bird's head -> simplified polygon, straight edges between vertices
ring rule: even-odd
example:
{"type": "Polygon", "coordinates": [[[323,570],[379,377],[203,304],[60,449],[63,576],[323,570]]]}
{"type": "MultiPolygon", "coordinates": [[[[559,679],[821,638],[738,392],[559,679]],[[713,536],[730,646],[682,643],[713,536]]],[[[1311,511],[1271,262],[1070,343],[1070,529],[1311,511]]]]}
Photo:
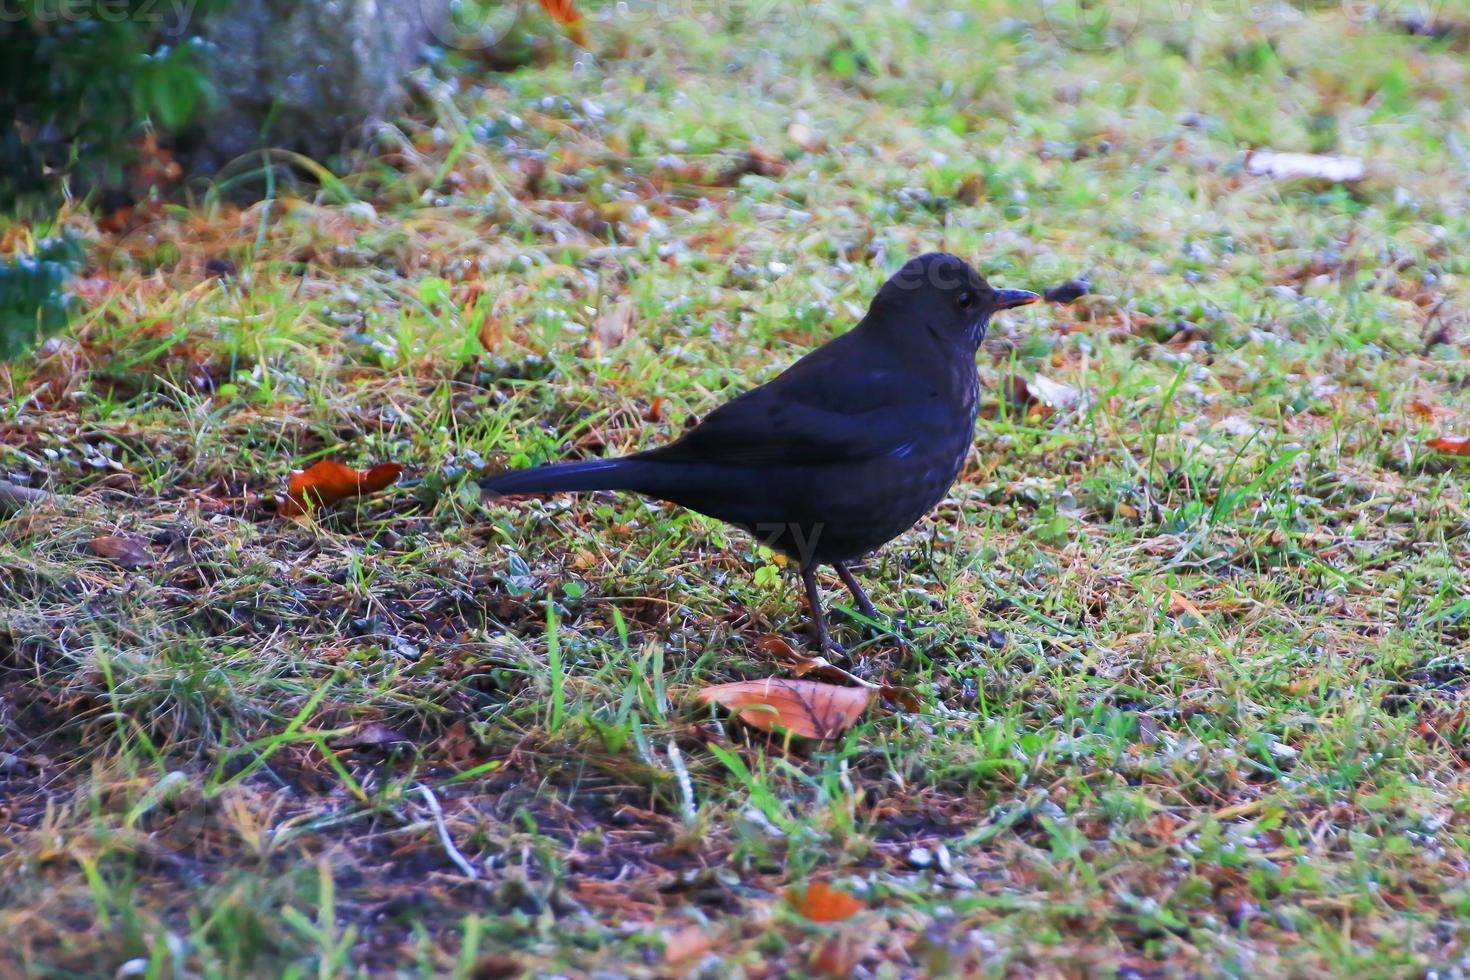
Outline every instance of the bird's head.
{"type": "Polygon", "coordinates": [[[1023,290],[994,288],[965,261],[949,253],[930,252],[911,259],[884,283],[871,304],[866,320],[874,328],[912,339],[914,330],[925,330],[942,344],[968,346],[973,353],[983,340],[990,317],[999,311],[1036,302],[1041,298],[1035,293],[1023,290]]]}

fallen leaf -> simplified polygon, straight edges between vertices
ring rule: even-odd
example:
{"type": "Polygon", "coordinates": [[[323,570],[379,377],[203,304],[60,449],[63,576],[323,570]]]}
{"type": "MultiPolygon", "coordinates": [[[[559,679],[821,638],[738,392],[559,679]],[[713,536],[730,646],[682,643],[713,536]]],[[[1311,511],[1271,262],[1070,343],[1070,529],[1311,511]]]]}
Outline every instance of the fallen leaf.
{"type": "Polygon", "coordinates": [[[788,127],[787,136],[802,150],[809,153],[816,153],[825,148],[824,142],[806,125],[794,122],[788,127]]]}
{"type": "Polygon", "coordinates": [[[1197,606],[1186,597],[1176,592],[1170,591],[1166,614],[1177,617],[1185,614],[1193,617],[1200,622],[1204,622],[1205,618],[1197,606]]]}
{"type": "Polygon", "coordinates": [[[1077,389],[1037,374],[1029,384],[1029,390],[1032,396],[1042,403],[1058,411],[1063,411],[1078,403],[1081,398],[1081,392],[1077,389]]]}
{"type": "Polygon", "coordinates": [[[450,764],[458,766],[472,762],[479,744],[469,730],[465,722],[461,721],[451,726],[440,736],[436,743],[436,749],[450,764]]]}
{"type": "Polygon", "coordinates": [[[1003,391],[1008,402],[1016,409],[1033,419],[1039,420],[1076,405],[1081,399],[1081,391],[1038,374],[1030,382],[1018,375],[1012,375],[1003,382],[1003,391]]]}
{"type": "Polygon", "coordinates": [[[89,541],[89,548],[93,554],[109,560],[120,567],[127,569],[136,569],[153,563],[154,558],[146,542],[141,539],[118,536],[98,536],[89,541]]]}
{"type": "Polygon", "coordinates": [[[832,936],[822,943],[811,961],[813,974],[820,977],[841,978],[850,978],[862,957],[863,947],[857,936],[853,935],[850,929],[838,935],[832,936]]]}
{"type": "Polygon", "coordinates": [[[776,178],[784,174],[789,168],[789,163],[785,158],[765,147],[753,146],[736,164],[718,176],[715,180],[716,186],[732,186],[738,183],[740,178],[748,174],[752,174],[769,178],[776,178]]]}
{"type": "Polygon", "coordinates": [[[963,178],[958,182],[953,197],[964,204],[973,205],[979,202],[985,196],[986,182],[984,175],[979,173],[974,173],[963,178]]]}
{"type": "Polygon", "coordinates": [[[474,964],[470,973],[471,980],[505,980],[509,978],[521,976],[525,971],[525,967],[516,959],[507,955],[496,953],[490,953],[481,956],[474,964]]]}
{"type": "Polygon", "coordinates": [[[841,686],[813,681],[769,678],[718,685],[699,692],[698,699],[703,704],[719,704],[735,713],[741,721],[763,731],[771,732],[779,728],[799,737],[825,740],[837,738],[855,723],[872,700],[873,690],[866,688],[841,686]]]}
{"type": "Polygon", "coordinates": [[[539,0],[540,4],[549,16],[564,28],[567,36],[579,46],[586,47],[586,39],[582,15],[576,8],[573,0],[539,0]]]}
{"type": "Polygon", "coordinates": [[[832,666],[825,658],[808,656],[797,651],[782,637],[775,635],[767,635],[759,638],[755,644],[758,649],[766,653],[779,663],[790,668],[797,678],[811,672],[816,670],[821,677],[824,669],[832,666]]]}
{"type": "Polygon", "coordinates": [[[1419,417],[1428,422],[1451,417],[1456,413],[1451,409],[1433,405],[1417,400],[1410,403],[1407,407],[1407,413],[1419,417]]]}
{"type": "Polygon", "coordinates": [[[493,313],[485,316],[481,321],[477,330],[477,338],[485,351],[493,353],[499,345],[502,333],[500,320],[493,313]]]}
{"type": "Polygon", "coordinates": [[[352,733],[332,740],[331,745],[335,748],[365,748],[408,743],[412,740],[399,732],[379,722],[374,721],[361,724],[352,733]]]}
{"type": "Polygon", "coordinates": [[[317,506],[328,505],[350,497],[361,496],[378,491],[395,483],[404,470],[400,464],[384,463],[367,470],[357,470],[331,460],[322,460],[303,471],[292,471],[289,480],[287,497],[278,511],[284,516],[294,516],[306,512],[308,501],[317,506]]]}
{"type": "Polygon", "coordinates": [[[1470,437],[1440,437],[1427,440],[1426,447],[1442,453],[1454,455],[1470,455],[1470,437]]]}
{"type": "Polygon", "coordinates": [[[673,965],[701,956],[711,951],[714,945],[714,939],[699,925],[690,924],[671,931],[664,938],[664,957],[666,964],[673,965]]]}
{"type": "Polygon", "coordinates": [[[1363,161],[1352,157],[1275,151],[1267,149],[1257,149],[1248,154],[1245,165],[1247,172],[1280,180],[1299,178],[1315,179],[1335,183],[1354,182],[1366,176],[1363,161]]]}
{"type": "Polygon", "coordinates": [[[896,705],[903,710],[916,713],[922,711],[922,702],[918,694],[910,688],[899,686],[884,685],[877,688],[880,697],[896,705]]]}
{"type": "Polygon", "coordinates": [[[631,299],[623,298],[602,309],[595,322],[593,334],[602,349],[611,349],[617,346],[629,335],[634,308],[631,299]]]}
{"type": "Polygon", "coordinates": [[[786,890],[786,898],[793,908],[804,917],[817,922],[835,922],[850,918],[865,908],[861,901],[822,882],[812,882],[803,890],[793,886],[786,890]]]}
{"type": "Polygon", "coordinates": [[[49,492],[30,487],[19,485],[0,479],[0,512],[19,510],[28,505],[54,502],[56,498],[49,492]]]}

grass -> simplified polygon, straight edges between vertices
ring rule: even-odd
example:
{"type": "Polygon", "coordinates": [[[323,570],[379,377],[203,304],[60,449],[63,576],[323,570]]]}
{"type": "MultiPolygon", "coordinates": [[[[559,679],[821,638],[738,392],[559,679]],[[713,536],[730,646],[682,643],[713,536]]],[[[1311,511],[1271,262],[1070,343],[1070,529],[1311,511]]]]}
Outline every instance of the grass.
{"type": "Polygon", "coordinates": [[[1447,975],[1470,955],[1465,471],[1424,442],[1467,425],[1467,8],[1438,6],[1439,37],[1345,7],[1244,11],[1148,3],[1093,31],[1012,3],[949,10],[927,2],[592,11],[593,55],[561,47],[547,64],[488,75],[467,55],[425,73],[407,121],[381,133],[359,170],[317,194],[282,177],[272,198],[242,209],[209,187],[106,233],[78,206],[58,221],[95,242],[73,331],[0,371],[0,471],[66,496],[0,520],[0,925],[13,952],[3,969],[37,976],[642,975],[1447,975]],[[647,447],[849,325],[886,274],[912,253],[941,246],[973,259],[999,285],[1037,288],[1089,273],[1086,299],[1004,315],[978,364],[987,399],[972,458],[946,502],[863,570],[880,605],[927,624],[914,643],[866,639],[851,616],[834,617],[864,676],[917,691],[921,711],[874,710],[841,742],[783,747],[693,705],[704,685],[783,673],[760,641],[801,621],[790,570],[737,535],[676,508],[611,495],[482,506],[471,479],[484,468],[647,447]],[[410,467],[394,490],[294,522],[273,513],[288,471],[324,457],[410,467]],[[1269,181],[1243,171],[1249,145],[1362,156],[1371,175],[1352,187],[1269,181]],[[810,923],[783,896],[811,881],[835,882],[867,906],[844,924],[810,923]],[[1054,414],[1008,399],[1012,379],[1041,375],[1082,394],[1054,414]],[[90,553],[99,534],[141,539],[154,560],[130,570],[90,553]],[[608,310],[632,304],[625,338],[608,310]]]}

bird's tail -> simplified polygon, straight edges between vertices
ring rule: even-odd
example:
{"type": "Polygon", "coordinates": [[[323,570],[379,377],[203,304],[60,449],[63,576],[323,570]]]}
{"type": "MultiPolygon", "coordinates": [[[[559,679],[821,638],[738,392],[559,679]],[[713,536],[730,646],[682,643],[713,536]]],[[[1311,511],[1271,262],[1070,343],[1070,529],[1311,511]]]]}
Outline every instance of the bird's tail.
{"type": "Polygon", "coordinates": [[[620,458],[563,463],[506,472],[478,481],[482,491],[492,495],[539,494],[582,491],[623,490],[648,493],[660,490],[656,464],[637,459],[620,458]]]}

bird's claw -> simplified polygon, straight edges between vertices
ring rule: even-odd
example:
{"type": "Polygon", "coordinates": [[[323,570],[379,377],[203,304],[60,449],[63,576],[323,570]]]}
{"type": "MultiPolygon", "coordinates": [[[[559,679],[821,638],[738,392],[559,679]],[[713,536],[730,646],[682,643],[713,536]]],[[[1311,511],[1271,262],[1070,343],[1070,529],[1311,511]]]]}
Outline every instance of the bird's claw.
{"type": "Polygon", "coordinates": [[[912,640],[919,634],[930,632],[933,626],[925,621],[894,616],[888,618],[889,627],[893,633],[907,640],[912,640]]]}
{"type": "Polygon", "coordinates": [[[852,659],[848,650],[841,644],[829,637],[820,638],[809,637],[806,644],[809,651],[815,656],[822,657],[835,666],[846,667],[851,665],[852,659]]]}

